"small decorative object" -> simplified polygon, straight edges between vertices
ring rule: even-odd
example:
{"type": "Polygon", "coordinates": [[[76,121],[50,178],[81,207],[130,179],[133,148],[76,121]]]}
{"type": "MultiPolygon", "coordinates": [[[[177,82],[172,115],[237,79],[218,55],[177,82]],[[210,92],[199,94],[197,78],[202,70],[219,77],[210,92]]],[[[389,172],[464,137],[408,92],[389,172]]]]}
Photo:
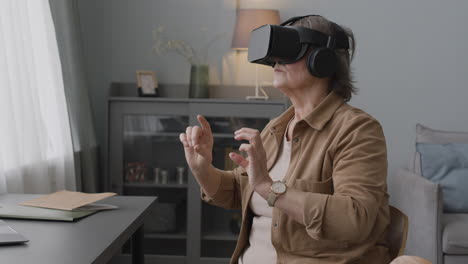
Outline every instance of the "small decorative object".
{"type": "Polygon", "coordinates": [[[139,96],[144,97],[159,97],[158,85],[156,77],[155,72],[149,71],[138,71],[136,72],[137,80],[138,92],[139,96]]]}
{"type": "Polygon", "coordinates": [[[153,169],[154,183],[157,184],[161,183],[160,182],[160,168],[156,167],[154,168],[153,169]]]}
{"type": "Polygon", "coordinates": [[[160,173],[160,183],[162,184],[166,184],[168,183],[169,171],[165,169],[163,170],[161,170],[160,173]]]}
{"type": "MultiPolygon", "coordinates": [[[[226,33],[218,34],[212,39],[197,53],[193,47],[185,41],[181,40],[166,40],[164,34],[164,27],[160,25],[157,29],[153,30],[154,43],[153,50],[154,54],[159,55],[171,51],[183,56],[191,65],[190,75],[189,98],[209,98],[209,69],[207,57],[212,50],[213,49],[209,47],[218,40],[226,35],[226,33]]],[[[207,32],[207,29],[203,28],[202,31],[207,32]]]]}
{"type": "Polygon", "coordinates": [[[127,182],[144,182],[146,178],[147,169],[145,163],[134,162],[132,163],[127,163],[125,176],[127,182]]]}
{"type": "Polygon", "coordinates": [[[230,222],[229,225],[230,229],[233,234],[239,234],[240,232],[241,225],[242,221],[242,218],[240,213],[233,213],[231,216],[230,222]]]}
{"type": "Polygon", "coordinates": [[[185,169],[187,169],[183,166],[178,166],[177,168],[176,166],[177,174],[177,180],[178,184],[185,184],[185,169]]]}

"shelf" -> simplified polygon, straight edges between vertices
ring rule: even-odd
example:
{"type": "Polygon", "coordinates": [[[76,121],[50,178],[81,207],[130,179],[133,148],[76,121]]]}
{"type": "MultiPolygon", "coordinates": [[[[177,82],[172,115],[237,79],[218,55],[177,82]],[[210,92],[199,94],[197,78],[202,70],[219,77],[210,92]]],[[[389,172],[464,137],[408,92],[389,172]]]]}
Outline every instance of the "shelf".
{"type": "Polygon", "coordinates": [[[234,133],[213,133],[213,137],[216,138],[227,138],[234,139],[234,133]]]}
{"type": "Polygon", "coordinates": [[[184,133],[186,131],[176,132],[158,132],[140,131],[124,131],[124,137],[129,136],[152,136],[150,137],[157,136],[162,136],[179,137],[180,133],[184,133]]]}
{"type": "MultiPolygon", "coordinates": [[[[125,131],[123,136],[134,136],[132,137],[139,136],[143,136],[152,137],[159,136],[163,137],[166,136],[175,137],[179,137],[181,133],[185,133],[185,131],[177,132],[156,132],[136,131],[125,131]]],[[[213,133],[213,137],[216,138],[229,138],[234,139],[234,134],[233,132],[231,133],[213,133]]]]}
{"type": "MultiPolygon", "coordinates": [[[[150,264],[156,263],[175,264],[185,264],[186,262],[186,256],[170,255],[161,255],[145,254],[144,259],[145,257],[145,263],[150,264]]],[[[112,264],[126,264],[131,263],[132,257],[130,254],[121,254],[113,257],[109,263],[112,264]]],[[[225,263],[223,262],[210,262],[213,263],[225,263]]]]}
{"type": "Polygon", "coordinates": [[[178,233],[145,233],[144,237],[146,238],[153,239],[186,239],[187,237],[186,232],[182,232],[178,233]]]}
{"type": "Polygon", "coordinates": [[[230,260],[230,258],[224,258],[206,257],[201,257],[200,259],[202,264],[229,264],[230,260]]]}
{"type": "Polygon", "coordinates": [[[156,184],[148,182],[149,183],[124,183],[124,187],[127,188],[187,188],[188,185],[186,184],[169,183],[167,184],[156,184]]]}
{"type": "Polygon", "coordinates": [[[209,240],[228,241],[237,241],[238,237],[238,235],[230,232],[207,232],[204,234],[202,234],[202,239],[205,240],[209,240]]]}

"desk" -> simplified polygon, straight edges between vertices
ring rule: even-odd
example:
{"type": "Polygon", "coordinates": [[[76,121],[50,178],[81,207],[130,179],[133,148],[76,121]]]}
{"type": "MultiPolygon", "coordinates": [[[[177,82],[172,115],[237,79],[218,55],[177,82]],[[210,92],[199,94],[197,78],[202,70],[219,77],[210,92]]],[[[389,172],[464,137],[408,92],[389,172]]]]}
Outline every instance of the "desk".
{"type": "MultiPolygon", "coordinates": [[[[118,209],[99,212],[73,222],[3,219],[6,223],[29,239],[24,245],[18,245],[0,246],[0,262],[20,264],[26,263],[45,264],[73,264],[96,263],[107,263],[115,254],[119,252],[124,243],[131,237],[132,241],[132,258],[134,264],[144,263],[143,252],[143,222],[150,206],[156,202],[157,197],[127,196],[114,196],[98,202],[118,205],[118,209]]],[[[15,204],[40,196],[38,195],[10,194],[1,194],[0,203],[9,204],[15,204]]]]}

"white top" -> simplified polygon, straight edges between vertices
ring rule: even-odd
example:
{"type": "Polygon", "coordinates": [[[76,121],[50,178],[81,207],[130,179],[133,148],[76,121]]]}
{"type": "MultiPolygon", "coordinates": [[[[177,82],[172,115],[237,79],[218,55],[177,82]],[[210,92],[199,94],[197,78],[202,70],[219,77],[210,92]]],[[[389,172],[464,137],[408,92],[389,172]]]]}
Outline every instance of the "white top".
{"type": "MultiPolygon", "coordinates": [[[[277,256],[276,251],[271,242],[272,207],[269,207],[266,200],[260,196],[257,192],[254,192],[249,204],[250,208],[254,214],[252,225],[249,238],[249,245],[239,257],[239,264],[249,264],[272,263],[276,263],[277,256]]],[[[282,146],[279,151],[278,157],[275,163],[269,172],[269,174],[273,181],[283,180],[289,166],[291,153],[291,141],[287,141],[286,132],[283,137],[282,146]]],[[[292,118],[288,124],[286,131],[287,131],[292,118]]]]}

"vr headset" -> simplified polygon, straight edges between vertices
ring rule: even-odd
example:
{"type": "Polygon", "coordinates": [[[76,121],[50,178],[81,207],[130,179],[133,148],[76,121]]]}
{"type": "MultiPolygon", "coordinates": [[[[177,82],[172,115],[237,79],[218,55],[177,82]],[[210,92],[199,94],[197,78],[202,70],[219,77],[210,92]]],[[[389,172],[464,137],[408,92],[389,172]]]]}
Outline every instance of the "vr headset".
{"type": "Polygon", "coordinates": [[[299,60],[304,56],[311,46],[315,48],[307,58],[307,66],[310,73],[316,77],[323,78],[331,76],[335,73],[337,66],[337,57],[335,51],[337,49],[349,49],[349,41],[347,35],[341,27],[332,22],[335,32],[333,35],[328,35],[313,29],[302,27],[288,25],[306,17],[319,15],[306,15],[291,18],[279,25],[265,25],[255,29],[251,32],[250,37],[248,53],[248,60],[252,63],[262,64],[274,67],[276,63],[285,64],[293,63],[299,60]]]}

